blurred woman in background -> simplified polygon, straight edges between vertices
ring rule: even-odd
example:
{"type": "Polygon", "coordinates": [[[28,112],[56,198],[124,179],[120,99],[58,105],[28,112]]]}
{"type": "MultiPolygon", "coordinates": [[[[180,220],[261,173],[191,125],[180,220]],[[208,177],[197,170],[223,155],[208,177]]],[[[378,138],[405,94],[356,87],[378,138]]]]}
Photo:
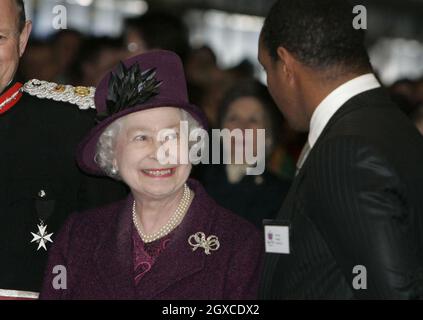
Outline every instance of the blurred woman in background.
{"type": "MultiPolygon", "coordinates": [[[[245,174],[248,166],[244,158],[244,164],[225,164],[204,166],[199,174],[201,180],[209,194],[221,205],[228,208],[261,228],[263,219],[271,219],[276,215],[288,191],[290,184],[289,180],[283,180],[272,173],[267,167],[263,173],[257,176],[245,174]]],[[[278,142],[278,131],[280,123],[281,115],[271,98],[265,86],[255,80],[246,80],[237,84],[228,91],[220,107],[218,121],[220,129],[240,129],[245,133],[247,129],[252,129],[256,137],[258,129],[266,129],[265,154],[257,155],[257,146],[254,142],[255,155],[268,159],[278,142]]],[[[231,149],[232,161],[234,158],[236,143],[232,140],[231,149]]],[[[246,142],[244,133],[244,147],[246,142]]]]}

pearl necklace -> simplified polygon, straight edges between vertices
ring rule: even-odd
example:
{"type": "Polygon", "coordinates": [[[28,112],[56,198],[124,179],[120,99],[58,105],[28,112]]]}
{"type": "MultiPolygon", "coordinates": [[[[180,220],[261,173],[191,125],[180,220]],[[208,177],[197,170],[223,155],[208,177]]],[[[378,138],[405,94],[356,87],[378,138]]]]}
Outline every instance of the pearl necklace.
{"type": "Polygon", "coordinates": [[[191,191],[186,183],[184,186],[184,190],[182,198],[175,212],[168,222],[156,232],[150,235],[148,235],[141,231],[141,229],[138,223],[138,220],[136,212],[136,203],[134,199],[132,211],[133,215],[133,222],[140,236],[144,243],[150,243],[155,241],[167,235],[172,231],[179,225],[188,209],[190,205],[192,199],[192,195],[191,191]]]}

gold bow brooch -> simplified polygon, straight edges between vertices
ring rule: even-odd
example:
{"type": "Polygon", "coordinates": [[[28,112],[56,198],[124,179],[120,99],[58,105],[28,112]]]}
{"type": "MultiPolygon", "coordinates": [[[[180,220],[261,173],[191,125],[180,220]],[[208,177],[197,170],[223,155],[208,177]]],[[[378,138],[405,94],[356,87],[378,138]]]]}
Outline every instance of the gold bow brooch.
{"type": "Polygon", "coordinates": [[[202,232],[197,232],[197,233],[190,236],[188,240],[188,243],[193,247],[192,250],[195,251],[200,247],[204,249],[206,255],[210,255],[212,253],[209,251],[215,251],[219,249],[220,245],[219,241],[217,236],[213,235],[210,236],[206,238],[206,235],[202,232]]]}

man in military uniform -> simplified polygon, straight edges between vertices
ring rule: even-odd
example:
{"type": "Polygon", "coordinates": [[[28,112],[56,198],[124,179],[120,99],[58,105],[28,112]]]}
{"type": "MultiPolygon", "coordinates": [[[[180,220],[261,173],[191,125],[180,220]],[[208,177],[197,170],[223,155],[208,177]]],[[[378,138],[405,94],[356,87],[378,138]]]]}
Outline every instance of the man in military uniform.
{"type": "Polygon", "coordinates": [[[124,196],[125,190],[114,182],[86,176],[79,171],[74,158],[77,145],[85,134],[94,124],[94,88],[64,86],[37,80],[32,80],[28,82],[20,81],[16,75],[19,60],[23,53],[31,30],[31,22],[25,20],[24,4],[22,0],[0,0],[0,7],[0,221],[0,297],[13,297],[34,298],[39,289],[43,276],[48,250],[58,230],[68,215],[74,211],[93,207],[113,201],[124,196]]]}

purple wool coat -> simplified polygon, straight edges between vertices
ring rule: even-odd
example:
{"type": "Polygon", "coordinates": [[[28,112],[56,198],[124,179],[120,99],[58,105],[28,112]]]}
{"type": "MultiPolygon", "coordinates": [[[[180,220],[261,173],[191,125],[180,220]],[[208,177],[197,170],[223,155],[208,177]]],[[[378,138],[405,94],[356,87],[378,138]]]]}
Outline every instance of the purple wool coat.
{"type": "Polygon", "coordinates": [[[219,299],[256,299],[263,255],[263,239],[261,233],[252,225],[225,209],[218,206],[214,200],[209,197],[199,182],[189,179],[188,184],[195,193],[195,197],[183,221],[175,231],[171,242],[161,254],[136,288],[134,280],[134,270],[132,232],[132,212],[133,196],[106,207],[72,215],[62,229],[51,248],[40,299],[196,299],[200,300],[219,299]],[[188,242],[188,238],[198,232],[203,232],[207,236],[214,235],[218,237],[221,247],[208,256],[201,247],[194,251],[188,242]],[[67,289],[56,290],[53,286],[54,280],[58,274],[53,273],[53,268],[58,265],[66,266],[67,275],[67,289]]]}

